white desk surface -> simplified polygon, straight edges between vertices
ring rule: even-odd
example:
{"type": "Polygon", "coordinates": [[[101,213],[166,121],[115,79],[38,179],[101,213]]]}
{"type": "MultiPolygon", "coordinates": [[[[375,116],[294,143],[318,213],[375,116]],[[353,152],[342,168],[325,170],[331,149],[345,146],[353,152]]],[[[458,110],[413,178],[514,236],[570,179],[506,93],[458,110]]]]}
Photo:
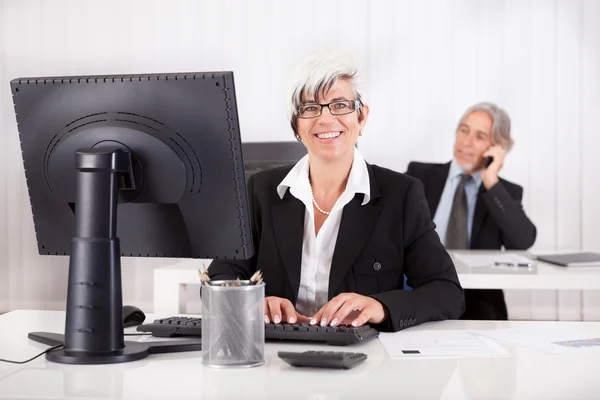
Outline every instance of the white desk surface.
{"type": "MultiPolygon", "coordinates": [[[[502,344],[511,357],[425,360],[391,360],[377,338],[365,343],[344,348],[319,345],[267,343],[265,347],[266,362],[263,366],[247,369],[214,369],[202,366],[200,352],[177,353],[153,355],[143,360],[124,364],[76,366],[51,363],[41,357],[25,365],[15,365],[0,362],[0,399],[90,399],[107,398],[130,399],[177,399],[181,398],[208,399],[264,398],[275,399],[377,399],[381,398],[434,399],[597,399],[600,392],[600,359],[597,352],[583,352],[577,355],[548,355],[534,350],[502,344]],[[278,350],[299,351],[316,348],[363,352],[369,355],[365,362],[351,370],[317,370],[290,367],[276,356],[278,350]]],[[[64,327],[64,312],[20,310],[0,316],[0,358],[24,360],[42,351],[47,347],[26,339],[29,331],[50,331],[61,333],[64,327]]],[[[421,325],[410,330],[492,329],[531,326],[558,326],[586,330],[600,336],[600,322],[534,322],[444,321],[421,325]]],[[[148,315],[147,322],[156,316],[148,315]]]]}

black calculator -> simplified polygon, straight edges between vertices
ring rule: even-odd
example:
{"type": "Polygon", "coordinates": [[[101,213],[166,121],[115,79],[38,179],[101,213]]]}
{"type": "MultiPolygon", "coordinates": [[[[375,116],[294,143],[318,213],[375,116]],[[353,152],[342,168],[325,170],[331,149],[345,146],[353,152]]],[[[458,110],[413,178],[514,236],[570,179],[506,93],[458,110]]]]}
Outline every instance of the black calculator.
{"type": "Polygon", "coordinates": [[[277,353],[279,357],[292,366],[305,367],[331,368],[340,369],[349,369],[357,365],[367,359],[367,355],[363,353],[336,351],[317,351],[291,352],[281,351],[277,353]]]}

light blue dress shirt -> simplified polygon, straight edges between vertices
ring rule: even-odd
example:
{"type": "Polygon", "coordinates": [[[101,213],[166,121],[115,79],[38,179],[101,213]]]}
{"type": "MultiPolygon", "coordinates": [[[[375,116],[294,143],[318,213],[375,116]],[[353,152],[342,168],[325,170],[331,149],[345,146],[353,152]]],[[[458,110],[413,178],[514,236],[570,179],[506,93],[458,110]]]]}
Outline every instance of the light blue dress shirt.
{"type": "MultiPolygon", "coordinates": [[[[449,172],[433,221],[436,225],[436,231],[445,246],[445,238],[449,219],[452,207],[455,192],[460,181],[460,177],[464,172],[455,159],[451,161],[449,172]]],[[[467,198],[468,210],[468,242],[470,246],[474,213],[480,186],[482,182],[480,175],[481,171],[477,171],[472,174],[472,179],[467,182],[465,186],[465,190],[467,198]]]]}

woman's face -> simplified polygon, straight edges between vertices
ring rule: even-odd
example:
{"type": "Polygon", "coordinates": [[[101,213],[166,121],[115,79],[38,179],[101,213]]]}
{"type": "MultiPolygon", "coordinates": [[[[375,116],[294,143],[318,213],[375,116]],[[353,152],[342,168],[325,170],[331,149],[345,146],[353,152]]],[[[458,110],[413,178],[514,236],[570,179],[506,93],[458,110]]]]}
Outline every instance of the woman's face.
{"type": "MultiPolygon", "coordinates": [[[[362,130],[365,126],[368,114],[368,106],[364,105],[361,107],[362,113],[362,121],[358,120],[358,109],[343,115],[333,115],[327,106],[322,107],[320,116],[312,118],[297,118],[297,132],[308,151],[311,157],[318,158],[325,162],[329,162],[353,156],[354,147],[362,130]]],[[[317,110],[321,108],[318,104],[336,103],[329,105],[337,112],[341,113],[351,111],[345,108],[347,104],[354,104],[355,96],[351,84],[346,80],[337,80],[326,93],[324,98],[315,99],[312,94],[306,96],[303,100],[304,105],[316,104],[315,108],[309,106],[309,110],[317,110]]]]}

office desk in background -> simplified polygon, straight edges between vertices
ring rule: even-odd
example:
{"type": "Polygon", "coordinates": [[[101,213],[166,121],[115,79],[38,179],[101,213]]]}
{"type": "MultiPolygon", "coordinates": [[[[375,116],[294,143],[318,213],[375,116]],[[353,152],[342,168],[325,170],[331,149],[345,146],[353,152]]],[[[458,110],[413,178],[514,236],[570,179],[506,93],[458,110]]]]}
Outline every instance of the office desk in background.
{"type": "MultiPolygon", "coordinates": [[[[501,269],[495,269],[482,267],[470,268],[455,260],[458,277],[464,289],[520,289],[537,290],[541,289],[562,290],[600,290],[600,267],[586,267],[566,268],[538,261],[536,274],[516,273],[508,273],[501,269]]],[[[165,267],[157,268],[154,272],[154,312],[171,315],[186,312],[185,306],[186,302],[183,293],[188,284],[196,290],[199,284],[198,269],[209,265],[211,260],[199,260],[180,261],[165,267]]],[[[520,251],[510,252],[488,251],[462,251],[458,253],[483,254],[488,254],[492,256],[497,253],[525,255],[529,253],[520,251]]],[[[458,251],[450,251],[451,255],[458,251]]]]}
{"type": "MultiPolygon", "coordinates": [[[[451,250],[450,253],[454,261],[461,285],[467,289],[515,289],[542,290],[546,289],[555,290],[600,290],[600,267],[564,267],[536,260],[537,270],[534,274],[523,272],[504,270],[500,268],[480,267],[469,267],[454,258],[454,253],[477,254],[486,254],[493,258],[494,254],[514,254],[524,256],[529,258],[535,255],[524,251],[489,251],[485,250],[465,251],[457,251],[451,250]]],[[[537,254],[549,254],[553,252],[537,252],[537,254]]]]}
{"type": "MultiPolygon", "coordinates": [[[[176,353],[153,355],[143,360],[124,364],[76,366],[51,363],[41,357],[25,365],[0,363],[0,398],[57,399],[83,398],[156,399],[202,398],[211,399],[263,398],[274,399],[321,399],[408,398],[456,399],[471,398],[501,398],[522,399],[551,398],[588,399],[597,398],[600,388],[596,373],[600,368],[598,353],[585,352],[575,355],[550,355],[522,347],[502,345],[509,353],[509,357],[457,359],[390,360],[378,338],[364,343],[347,347],[268,342],[265,346],[265,364],[259,367],[238,369],[212,369],[201,365],[201,352],[176,353]],[[300,369],[289,366],[277,357],[277,351],[304,351],[309,349],[340,350],[368,353],[368,360],[351,370],[332,370],[300,369]]],[[[0,316],[0,358],[24,360],[44,350],[46,346],[27,340],[27,333],[31,331],[50,331],[63,333],[65,312],[20,310],[0,316]]],[[[443,321],[420,325],[409,330],[480,330],[522,327],[571,327],[600,337],[600,322],[535,322],[443,321]]],[[[128,340],[148,340],[148,337],[127,337],[128,340]]],[[[148,315],[148,320],[154,319],[155,315],[148,315]]]]}

